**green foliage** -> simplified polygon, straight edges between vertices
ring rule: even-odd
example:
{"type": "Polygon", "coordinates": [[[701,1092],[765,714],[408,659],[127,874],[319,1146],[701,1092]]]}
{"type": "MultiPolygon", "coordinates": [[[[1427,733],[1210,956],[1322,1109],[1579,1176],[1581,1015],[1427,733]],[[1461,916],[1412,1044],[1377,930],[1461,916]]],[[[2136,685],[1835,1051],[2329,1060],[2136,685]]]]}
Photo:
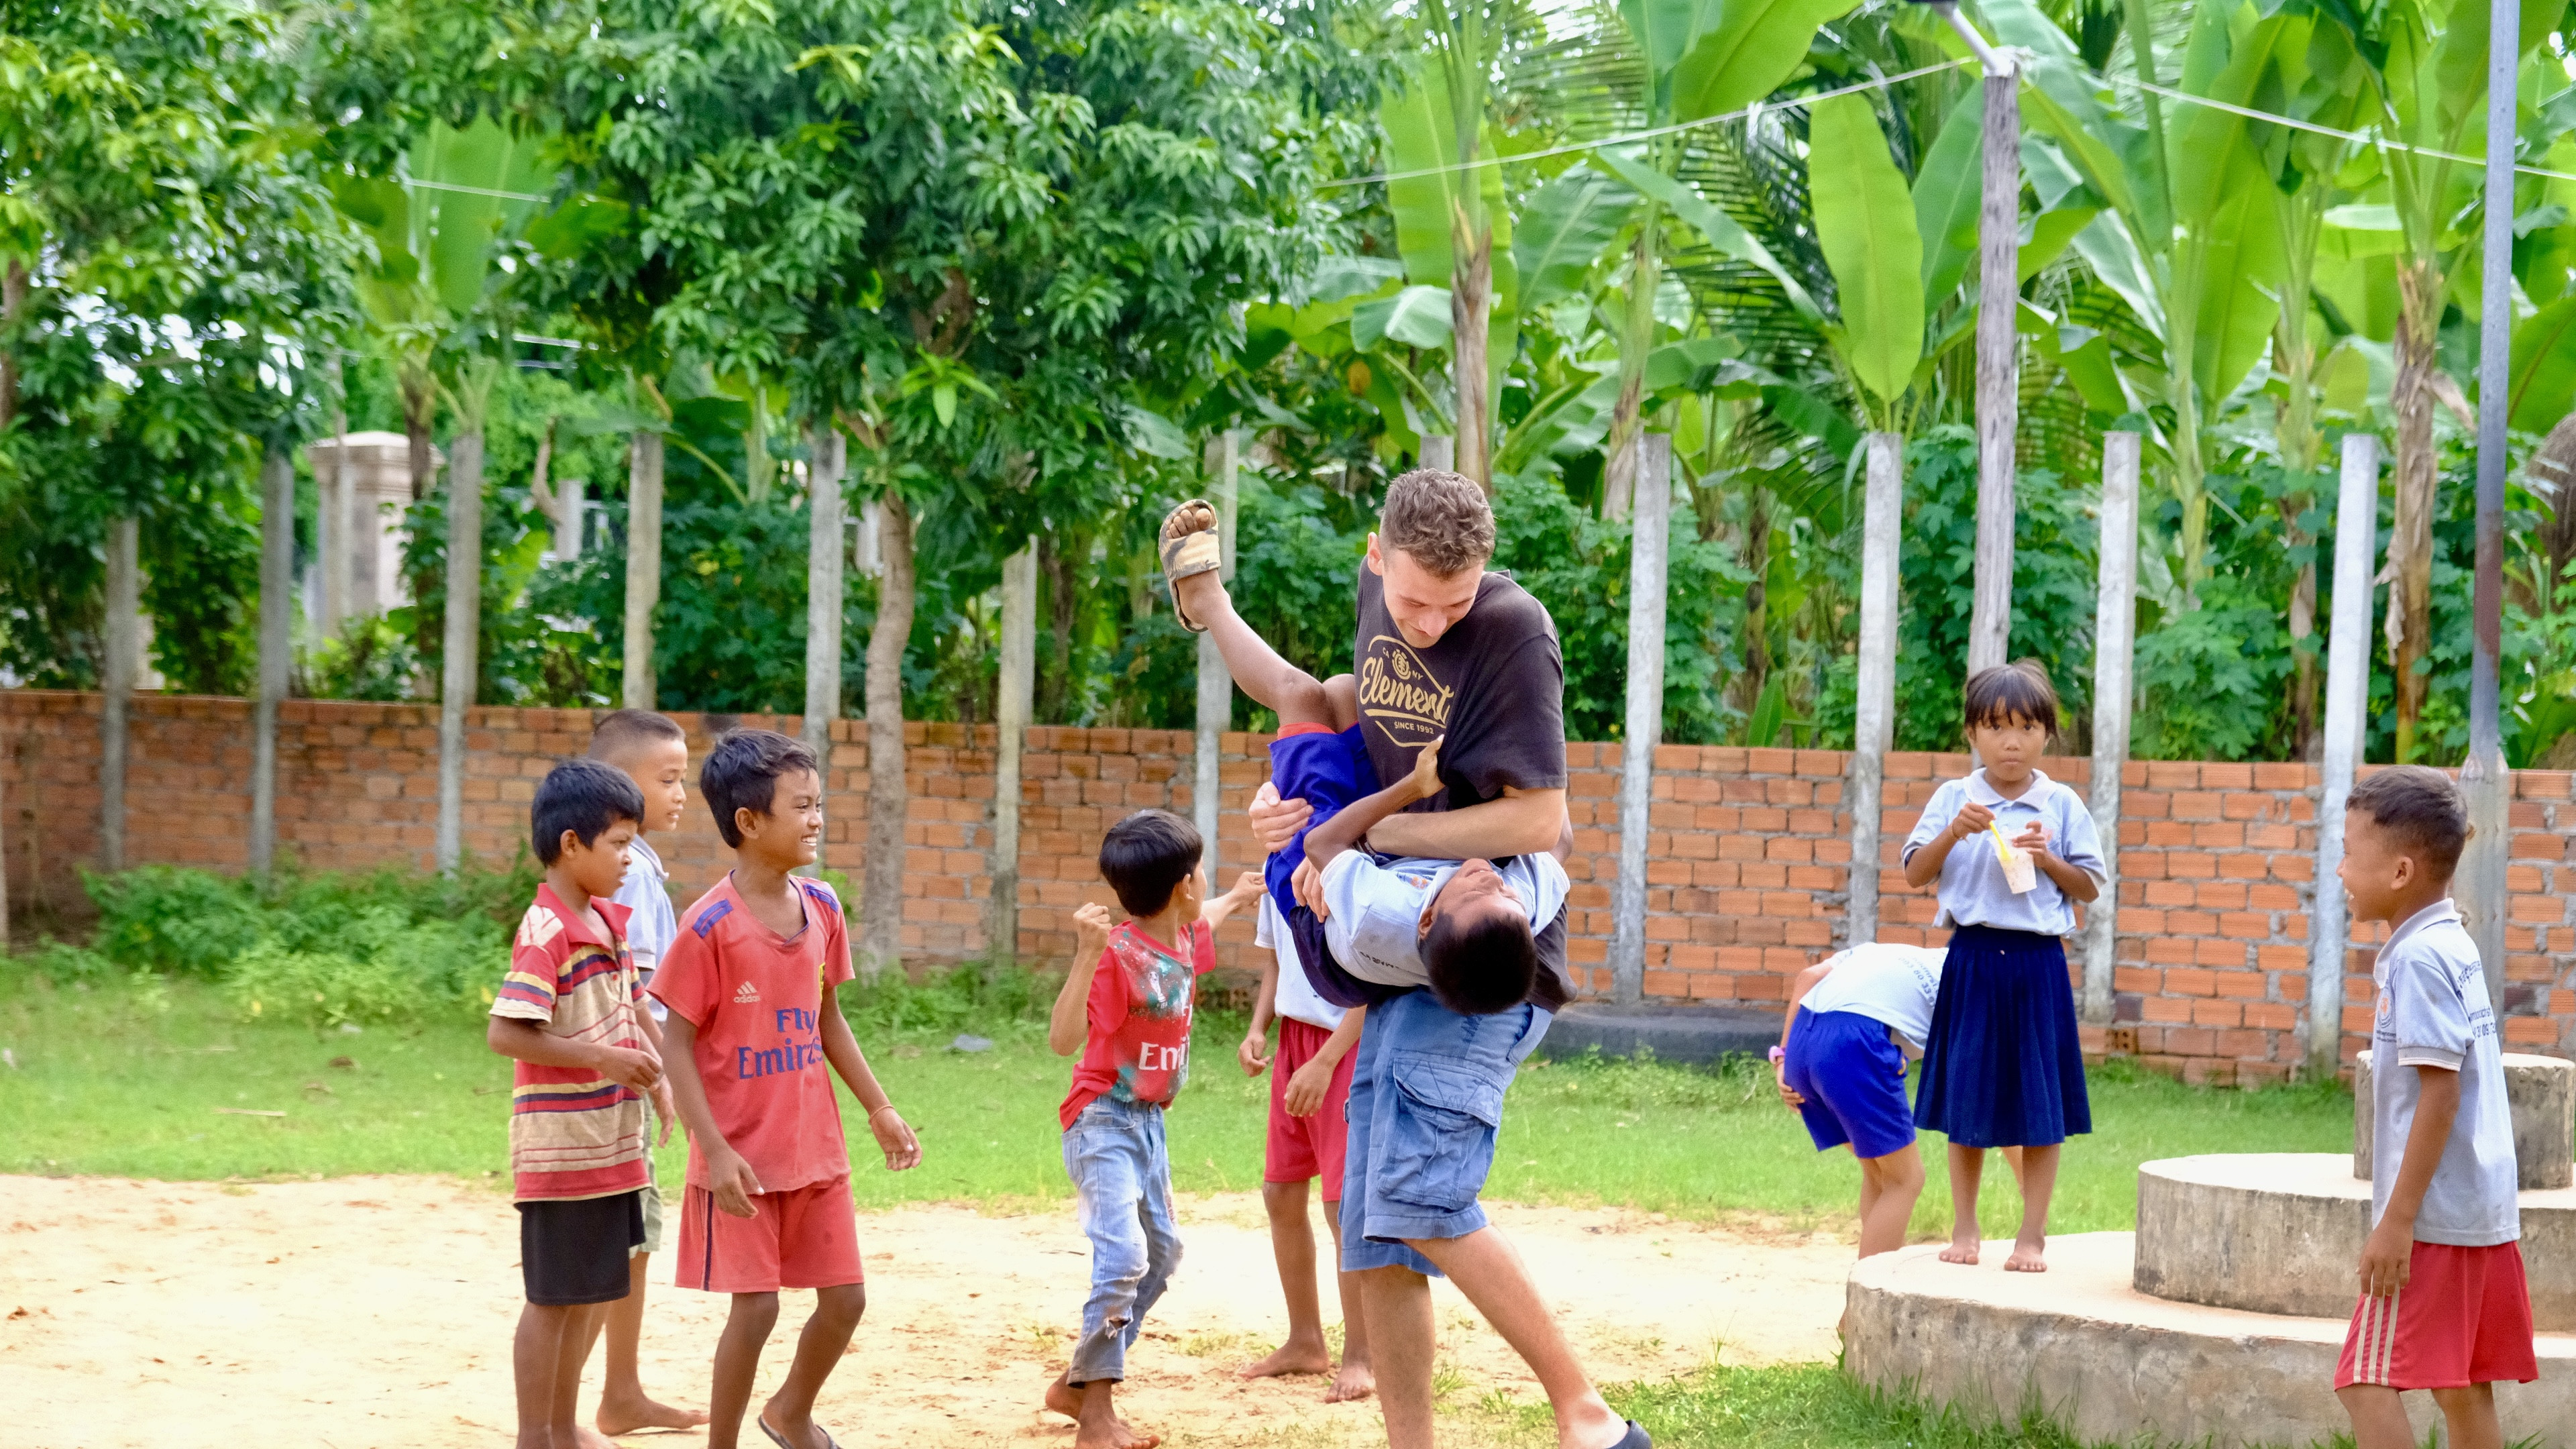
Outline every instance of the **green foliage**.
{"type": "Polygon", "coordinates": [[[124,969],[218,979],[228,1000],[245,1013],[334,1025],[350,1021],[407,1020],[486,1005],[505,965],[508,933],[534,892],[534,874],[524,862],[509,870],[470,867],[452,878],[415,876],[390,869],[360,876],[279,872],[264,882],[175,867],[145,867],[116,875],[84,874],[84,885],[101,914],[93,951],[40,956],[35,969],[57,979],[93,979],[89,956],[124,969]]]}
{"type": "MultiPolygon", "coordinates": [[[[1906,483],[1907,515],[1901,543],[1901,601],[1898,636],[1896,748],[1908,750],[1960,749],[1960,709],[1973,604],[1977,465],[1974,433],[1964,425],[1941,425],[1908,446],[1906,483]]],[[[2009,655],[2040,660],[2060,694],[2064,726],[2070,737],[2089,716],[2089,684],[2095,602],[2097,532],[2086,497],[2048,470],[2024,470],[2015,484],[2014,604],[2009,655]]]]}

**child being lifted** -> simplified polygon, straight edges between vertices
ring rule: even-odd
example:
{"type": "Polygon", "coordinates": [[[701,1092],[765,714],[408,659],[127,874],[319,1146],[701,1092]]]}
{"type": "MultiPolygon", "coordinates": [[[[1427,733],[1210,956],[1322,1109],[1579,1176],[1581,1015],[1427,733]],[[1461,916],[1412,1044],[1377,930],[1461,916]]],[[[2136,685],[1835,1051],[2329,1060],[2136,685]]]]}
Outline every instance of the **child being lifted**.
{"type": "Polygon", "coordinates": [[[1160,549],[1179,620],[1191,630],[1210,633],[1239,688],[1280,718],[1278,738],[1270,750],[1273,782],[1283,798],[1304,798],[1314,810],[1301,832],[1266,862],[1265,879],[1317,994],[1339,1007],[1365,1007],[1408,989],[1427,986],[1444,1005],[1463,1015],[1491,1014],[1526,1001],[1540,965],[1535,932],[1557,917],[1570,887],[1562,859],[1571,847],[1570,827],[1562,827],[1554,853],[1487,860],[1380,859],[1363,847],[1367,831],[1387,816],[1442,793],[1437,741],[1422,751],[1412,773],[1381,790],[1370,764],[1353,676],[1319,680],[1280,656],[1236,614],[1221,578],[1214,508],[1195,499],[1172,511],[1161,528],[1160,549]]]}

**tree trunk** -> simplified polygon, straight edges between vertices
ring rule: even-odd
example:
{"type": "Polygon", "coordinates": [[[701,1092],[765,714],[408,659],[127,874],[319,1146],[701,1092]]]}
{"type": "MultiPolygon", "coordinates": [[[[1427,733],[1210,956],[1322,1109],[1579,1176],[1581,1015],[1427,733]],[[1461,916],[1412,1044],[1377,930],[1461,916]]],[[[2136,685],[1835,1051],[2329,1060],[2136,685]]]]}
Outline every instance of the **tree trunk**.
{"type": "Polygon", "coordinates": [[[821,765],[826,798],[831,788],[831,725],[839,717],[842,694],[841,668],[845,596],[844,507],[842,484],[846,469],[846,437],[826,421],[810,428],[808,630],[805,667],[806,691],[802,737],[821,765]]]}
{"type": "Polygon", "coordinates": [[[2426,259],[2400,258],[2397,270],[2400,298],[2391,404],[2395,417],[2395,508],[2389,548],[2389,580],[2393,585],[2385,623],[2395,679],[2395,755],[2398,763],[2414,763],[2417,757],[2416,733],[2430,680],[2424,669],[2430,637],[2431,522],[2437,479],[2432,426],[2438,325],[2443,287],[2436,265],[2426,259]]]}
{"type": "Polygon", "coordinates": [[[1972,614],[1966,664],[1969,675],[2004,664],[2009,658],[2013,575],[2018,387],[2019,81],[2014,73],[1988,74],[1983,81],[1982,196],[1979,226],[1980,306],[1976,334],[1976,417],[1979,442],[1979,472],[1972,614]]]}
{"type": "MultiPolygon", "coordinates": [[[[1493,490],[1490,452],[1492,432],[1488,346],[1492,277],[1492,237],[1490,225],[1471,229],[1463,212],[1453,212],[1453,255],[1458,259],[1453,274],[1452,303],[1456,446],[1454,470],[1478,483],[1489,496],[1493,490]]],[[[1468,185],[1475,184],[1473,173],[1468,173],[1468,185]]]]}
{"type": "Polygon", "coordinates": [[[2085,1022],[2106,1027],[2115,1019],[2121,793],[2130,740],[2142,435],[2115,430],[2104,436],[2094,687],[2092,776],[2088,802],[2100,838],[2106,869],[2100,896],[2086,911],[2082,1008],[2085,1022]]]}
{"type": "Polygon", "coordinates": [[[1875,432],[1867,436],[1855,709],[1855,738],[1851,769],[1851,853],[1847,876],[1846,948],[1873,942],[1878,934],[1885,760],[1893,739],[1897,614],[1899,609],[1903,478],[1903,439],[1895,433],[1875,432]]]}
{"type": "Polygon", "coordinates": [[[1035,673],[1035,633],[1038,562],[1035,540],[1029,540],[1003,564],[993,832],[988,874],[990,881],[986,935],[988,961],[995,967],[1015,965],[1019,958],[1018,928],[1023,762],[1035,673]]]}
{"type": "Polygon", "coordinates": [[[867,649],[866,708],[869,744],[870,795],[859,968],[862,979],[874,981],[889,967],[900,969],[908,807],[901,670],[917,604],[913,526],[906,501],[890,487],[882,499],[880,533],[882,564],[878,610],[867,649]]]}
{"type": "Polygon", "coordinates": [[[1638,435],[1630,470],[1634,482],[1626,690],[1619,800],[1619,867],[1613,890],[1614,932],[1609,956],[1615,1000],[1626,1005],[1642,1001],[1647,952],[1648,862],[1655,754],[1660,743],[1663,708],[1672,458],[1670,434],[1638,435]]]}
{"type": "Polygon", "coordinates": [[[276,827],[279,711],[288,689],[291,651],[295,487],[293,461],[282,438],[272,437],[267,446],[262,469],[262,551],[256,697],[254,717],[253,801],[247,864],[253,872],[265,874],[273,867],[277,834],[276,827]]]}
{"type": "Polygon", "coordinates": [[[466,769],[466,719],[478,693],[483,437],[479,427],[456,435],[450,449],[444,577],[445,599],[439,729],[439,763],[435,862],[439,871],[453,873],[461,863],[463,786],[466,769]]]}
{"type": "Polygon", "coordinates": [[[2305,1030],[2305,1057],[2310,1080],[2332,1081],[2340,1072],[2345,979],[2348,971],[2347,903],[2340,875],[2347,803],[2358,760],[2368,692],[2368,627],[2380,468],[2377,437],[2356,431],[2343,438],[2341,478],[2335,528],[2334,581],[2322,728],[2322,781],[2317,824],[2305,1030]]]}
{"type": "Polygon", "coordinates": [[[664,460],[664,439],[658,432],[638,431],[631,436],[621,703],[625,708],[650,710],[656,707],[657,689],[655,672],[653,619],[660,592],[664,460]]]}
{"type": "Polygon", "coordinates": [[[1651,199],[1631,251],[1630,273],[1619,345],[1619,386],[1606,445],[1601,516],[1614,520],[1626,516],[1632,505],[1640,461],[1635,443],[1641,431],[1644,374],[1655,336],[1654,300],[1660,274],[1657,240],[1659,210],[1651,199]]]}
{"type": "Polygon", "coordinates": [[[112,518],[108,530],[105,593],[101,794],[100,857],[103,870],[114,872],[126,867],[125,837],[130,705],[142,668],[139,548],[139,526],[134,515],[112,518]]]}

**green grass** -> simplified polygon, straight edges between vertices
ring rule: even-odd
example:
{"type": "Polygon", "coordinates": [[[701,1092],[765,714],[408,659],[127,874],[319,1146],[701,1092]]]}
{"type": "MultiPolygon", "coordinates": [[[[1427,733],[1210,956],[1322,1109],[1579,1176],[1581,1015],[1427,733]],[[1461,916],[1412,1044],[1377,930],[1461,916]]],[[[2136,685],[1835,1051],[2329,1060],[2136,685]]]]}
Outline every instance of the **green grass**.
{"type": "MultiPolygon", "coordinates": [[[[61,989],[23,976],[0,979],[0,1039],[17,1068],[0,1067],[0,1171],[196,1180],[406,1172],[503,1181],[510,1065],[484,1048],[479,1020],[463,1017],[354,1033],[240,1019],[207,986],[148,978],[61,989]]],[[[1698,1221],[1768,1218],[1794,1229],[1848,1226],[1859,1178],[1848,1153],[1816,1154],[1758,1066],[1711,1073],[1652,1063],[1575,1061],[1531,1067],[1514,1087],[1488,1196],[1502,1201],[1625,1206],[1698,1221]]],[[[947,1050],[964,1004],[928,1010],[855,1003],[863,1047],[926,1146],[923,1166],[903,1175],[879,1171],[857,1113],[847,1112],[863,1204],[955,1199],[997,1206],[1065,1198],[1056,1115],[1069,1072],[1021,1006],[977,1027],[997,1045],[977,1055],[947,1050]]],[[[2065,1232],[2132,1227],[2139,1161],[2192,1153],[2348,1149],[2350,1099],[2336,1087],[2239,1092],[2192,1088],[2117,1067],[2093,1074],[2096,1133],[2069,1145],[2052,1228],[2065,1232]]],[[[1268,1079],[1245,1079],[1233,1061],[1241,1018],[1208,1012],[1194,1046],[1194,1073],[1169,1121],[1175,1185],[1185,1192],[1254,1190],[1259,1182],[1268,1079]]],[[[1914,1225],[1926,1237],[1946,1229],[1946,1177],[1937,1138],[1925,1141],[1932,1175],[1914,1225]]],[[[2007,1173],[1992,1163],[1980,1212],[1989,1234],[2008,1234],[2017,1209],[2007,1173]]],[[[678,1142],[662,1151],[667,1182],[684,1162],[678,1142]]]]}

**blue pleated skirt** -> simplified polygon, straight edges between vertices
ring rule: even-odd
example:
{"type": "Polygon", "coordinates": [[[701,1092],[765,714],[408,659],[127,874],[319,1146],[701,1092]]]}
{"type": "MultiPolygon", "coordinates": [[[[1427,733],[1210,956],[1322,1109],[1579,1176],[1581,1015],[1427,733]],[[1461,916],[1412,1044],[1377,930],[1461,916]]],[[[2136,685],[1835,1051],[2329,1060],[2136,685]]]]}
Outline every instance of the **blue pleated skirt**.
{"type": "Polygon", "coordinates": [[[2062,942],[2054,936],[1971,925],[1957,928],[1950,941],[1925,1051],[1915,1107],[1916,1124],[1969,1147],[2047,1146],[2092,1129],[2073,995],[2062,942]]]}

